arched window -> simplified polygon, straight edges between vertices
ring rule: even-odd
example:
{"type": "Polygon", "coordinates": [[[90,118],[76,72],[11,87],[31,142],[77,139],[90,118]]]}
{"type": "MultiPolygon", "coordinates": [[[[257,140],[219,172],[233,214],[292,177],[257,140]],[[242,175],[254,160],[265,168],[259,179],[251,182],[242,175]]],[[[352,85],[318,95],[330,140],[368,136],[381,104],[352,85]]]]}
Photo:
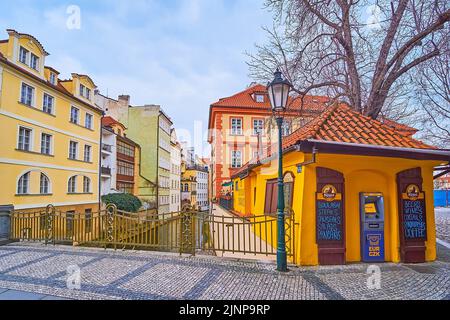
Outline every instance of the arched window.
{"type": "Polygon", "coordinates": [[[83,192],[86,193],[90,193],[91,185],[91,179],[87,177],[83,177],[83,192]]]}
{"type": "Polygon", "coordinates": [[[69,178],[68,185],[68,193],[75,193],[76,191],[76,176],[71,176],[73,177],[69,178]]]}
{"type": "Polygon", "coordinates": [[[50,181],[48,177],[45,174],[41,173],[40,178],[40,194],[49,194],[50,192],[50,181]]]}
{"type": "Polygon", "coordinates": [[[30,172],[27,172],[20,177],[18,181],[17,192],[17,194],[28,194],[29,192],[29,188],[30,172]]]}

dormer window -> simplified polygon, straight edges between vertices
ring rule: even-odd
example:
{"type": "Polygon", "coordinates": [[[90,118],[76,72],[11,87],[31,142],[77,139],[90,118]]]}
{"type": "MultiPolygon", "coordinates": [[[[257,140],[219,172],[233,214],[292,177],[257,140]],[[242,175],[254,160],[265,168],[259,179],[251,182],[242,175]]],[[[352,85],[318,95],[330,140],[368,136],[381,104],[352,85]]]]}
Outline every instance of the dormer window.
{"type": "Polygon", "coordinates": [[[29,53],[30,52],[26,49],[22,47],[20,47],[19,60],[21,63],[26,64],[27,64],[27,57],[29,53]]]}
{"type": "Polygon", "coordinates": [[[84,86],[85,85],[80,84],[80,96],[81,96],[89,100],[90,100],[90,96],[91,90],[84,86]]]}
{"type": "Polygon", "coordinates": [[[38,70],[39,60],[39,58],[35,55],[32,53],[31,54],[30,63],[30,67],[35,70],[38,70]]]}
{"type": "Polygon", "coordinates": [[[258,103],[263,103],[264,101],[264,95],[262,94],[255,94],[255,101],[258,103]]]}
{"type": "Polygon", "coordinates": [[[54,73],[50,73],[49,81],[52,85],[56,85],[56,75],[54,73]]]}

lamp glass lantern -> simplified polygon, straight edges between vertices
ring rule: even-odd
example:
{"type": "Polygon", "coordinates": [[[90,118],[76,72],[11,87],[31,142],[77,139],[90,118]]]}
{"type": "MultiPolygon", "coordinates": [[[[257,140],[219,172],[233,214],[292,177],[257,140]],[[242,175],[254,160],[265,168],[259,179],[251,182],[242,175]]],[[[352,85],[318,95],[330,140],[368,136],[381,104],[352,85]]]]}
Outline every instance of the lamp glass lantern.
{"type": "Polygon", "coordinates": [[[267,88],[271,105],[273,112],[277,113],[282,112],[286,110],[287,103],[289,95],[289,92],[292,86],[288,80],[284,79],[281,73],[278,68],[274,74],[275,78],[271,83],[269,83],[267,88]]]}

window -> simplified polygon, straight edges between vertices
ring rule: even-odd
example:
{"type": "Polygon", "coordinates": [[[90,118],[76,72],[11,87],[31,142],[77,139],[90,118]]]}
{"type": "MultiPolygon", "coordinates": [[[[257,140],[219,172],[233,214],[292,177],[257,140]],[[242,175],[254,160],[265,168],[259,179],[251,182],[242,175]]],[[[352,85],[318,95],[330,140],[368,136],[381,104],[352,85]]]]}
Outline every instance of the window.
{"type": "Polygon", "coordinates": [[[31,140],[31,135],[32,131],[33,130],[22,127],[19,128],[18,148],[19,150],[30,151],[31,149],[31,144],[30,146],[31,140]]]}
{"type": "Polygon", "coordinates": [[[87,99],[90,99],[90,96],[91,90],[84,86],[85,85],[80,84],[80,96],[81,96],[87,99]]]}
{"type": "Polygon", "coordinates": [[[118,182],[117,184],[117,188],[119,192],[129,194],[133,194],[134,184],[130,183],[118,182]]]}
{"type": "Polygon", "coordinates": [[[238,118],[232,118],[231,121],[231,130],[233,135],[242,135],[242,119],[238,118]]]}
{"type": "Polygon", "coordinates": [[[259,103],[263,103],[264,101],[264,95],[260,94],[256,94],[255,97],[256,102],[259,103]]]}
{"type": "Polygon", "coordinates": [[[51,84],[56,85],[56,75],[54,73],[50,73],[50,75],[49,80],[51,84]]]}
{"type": "Polygon", "coordinates": [[[54,101],[54,97],[51,96],[45,93],[44,92],[43,99],[43,111],[47,113],[52,114],[53,112],[54,101]]]}
{"type": "Polygon", "coordinates": [[[91,182],[90,178],[86,177],[83,177],[83,193],[90,193],[91,186],[91,182]]]}
{"type": "Polygon", "coordinates": [[[282,124],[282,134],[283,136],[287,136],[291,134],[291,123],[289,122],[290,121],[284,120],[282,124]]]}
{"type": "Polygon", "coordinates": [[[93,116],[90,114],[86,113],[85,122],[85,127],[89,129],[92,129],[92,122],[93,116]]]}
{"type": "Polygon", "coordinates": [[[74,160],[78,159],[77,158],[78,143],[73,141],[70,141],[69,150],[69,159],[74,160]]]}
{"type": "Polygon", "coordinates": [[[86,233],[88,233],[92,232],[92,209],[86,209],[85,212],[85,229],[86,233]]]}
{"type": "Polygon", "coordinates": [[[231,153],[231,160],[232,168],[240,168],[242,165],[242,155],[241,151],[235,150],[234,149],[231,153]]]}
{"type": "Polygon", "coordinates": [[[68,193],[75,193],[76,191],[76,176],[74,176],[70,178],[68,182],[68,193]]]}
{"type": "Polygon", "coordinates": [[[51,153],[51,148],[52,136],[48,134],[42,133],[41,136],[41,153],[43,154],[50,155],[51,153]]]}
{"type": "Polygon", "coordinates": [[[38,70],[39,60],[39,58],[37,56],[32,53],[31,52],[30,67],[36,70],[38,70]]]}
{"type": "Polygon", "coordinates": [[[24,64],[27,64],[27,58],[29,51],[22,47],[20,47],[19,57],[19,61],[24,64]]]}
{"type": "Polygon", "coordinates": [[[45,174],[41,173],[40,178],[40,194],[49,194],[50,192],[50,183],[49,179],[45,174]]]}
{"type": "Polygon", "coordinates": [[[85,145],[84,148],[84,161],[87,162],[91,162],[91,151],[92,147],[88,145],[85,145]]]}
{"type": "Polygon", "coordinates": [[[117,163],[117,172],[119,175],[132,176],[130,177],[134,176],[134,164],[118,160],[117,163]]]}
{"type": "Polygon", "coordinates": [[[21,98],[20,102],[24,104],[29,106],[33,106],[34,94],[34,88],[24,83],[22,83],[21,94],[21,98]]]}
{"type": "MultiPolygon", "coordinates": [[[[278,198],[278,183],[277,179],[275,179],[266,181],[265,207],[264,214],[274,214],[277,212],[278,198]]],[[[286,214],[291,214],[290,210],[292,209],[293,193],[294,177],[292,173],[288,172],[284,177],[284,194],[285,206],[286,214]]]]}
{"type": "Polygon", "coordinates": [[[27,172],[19,178],[18,183],[17,194],[28,194],[29,192],[29,186],[30,172],[27,172]]]}
{"type": "Polygon", "coordinates": [[[129,145],[119,140],[117,142],[117,153],[119,153],[126,156],[133,157],[135,156],[135,150],[134,146],[129,145]]]}
{"type": "Polygon", "coordinates": [[[256,135],[260,134],[262,135],[264,131],[264,120],[260,119],[254,119],[253,122],[253,134],[256,135]]]}
{"type": "Polygon", "coordinates": [[[70,122],[75,123],[73,124],[78,124],[79,120],[79,109],[72,106],[71,109],[70,122]]]}

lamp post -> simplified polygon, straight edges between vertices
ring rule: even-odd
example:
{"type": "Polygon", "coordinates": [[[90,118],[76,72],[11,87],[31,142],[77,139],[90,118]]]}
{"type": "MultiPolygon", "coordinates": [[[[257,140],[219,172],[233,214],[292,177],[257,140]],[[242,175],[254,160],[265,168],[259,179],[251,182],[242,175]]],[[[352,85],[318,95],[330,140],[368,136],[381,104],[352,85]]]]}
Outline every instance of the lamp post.
{"type": "Polygon", "coordinates": [[[281,272],[287,272],[287,259],[285,237],[285,219],[284,212],[285,208],[284,197],[283,169],[282,154],[282,129],[284,113],[286,109],[289,92],[292,86],[288,80],[282,78],[282,73],[278,70],[274,73],[275,79],[270,83],[269,83],[267,88],[273,113],[276,119],[278,130],[278,189],[277,222],[278,235],[277,246],[277,270],[281,272]]]}

